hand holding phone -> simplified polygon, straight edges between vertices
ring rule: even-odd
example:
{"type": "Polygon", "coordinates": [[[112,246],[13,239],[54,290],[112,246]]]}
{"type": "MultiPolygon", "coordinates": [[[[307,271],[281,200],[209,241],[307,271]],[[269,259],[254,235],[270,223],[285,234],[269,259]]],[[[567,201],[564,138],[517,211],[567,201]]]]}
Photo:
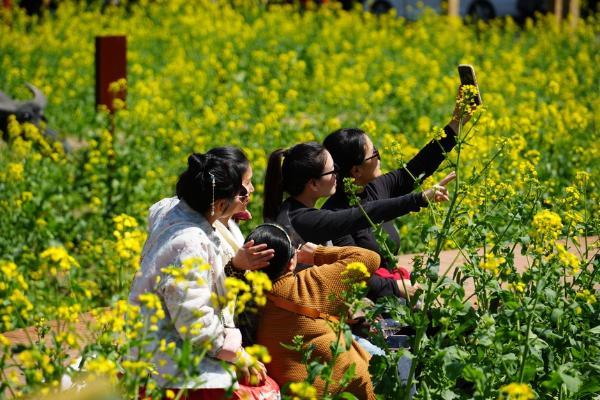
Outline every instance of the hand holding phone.
{"type": "Polygon", "coordinates": [[[461,82],[461,85],[474,85],[477,89],[478,93],[475,99],[475,104],[478,105],[482,104],[482,99],[479,90],[474,69],[472,65],[466,64],[461,64],[458,66],[458,70],[461,82]]]}

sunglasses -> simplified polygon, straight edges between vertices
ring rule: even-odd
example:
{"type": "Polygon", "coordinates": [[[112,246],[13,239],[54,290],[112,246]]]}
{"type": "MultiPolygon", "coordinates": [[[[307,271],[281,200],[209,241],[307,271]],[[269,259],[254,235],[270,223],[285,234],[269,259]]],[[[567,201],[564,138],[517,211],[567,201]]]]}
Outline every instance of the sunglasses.
{"type": "Polygon", "coordinates": [[[363,160],[365,161],[362,162],[366,162],[374,158],[378,158],[376,159],[381,160],[380,154],[377,148],[374,147],[373,150],[373,152],[371,156],[363,160]]]}
{"type": "Polygon", "coordinates": [[[244,201],[248,200],[249,196],[249,193],[247,189],[243,186],[242,187],[239,194],[236,196],[240,201],[244,201]]]}
{"type": "Polygon", "coordinates": [[[329,175],[336,174],[336,176],[339,172],[338,168],[336,167],[334,167],[334,169],[332,171],[326,172],[318,176],[321,177],[329,175]]]}

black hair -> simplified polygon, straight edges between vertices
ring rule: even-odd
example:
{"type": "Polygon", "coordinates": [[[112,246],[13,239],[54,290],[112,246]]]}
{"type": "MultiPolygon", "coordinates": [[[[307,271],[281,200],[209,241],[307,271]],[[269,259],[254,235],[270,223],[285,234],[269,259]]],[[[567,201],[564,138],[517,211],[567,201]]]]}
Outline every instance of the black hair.
{"type": "Polygon", "coordinates": [[[246,238],[246,242],[253,240],[255,245],[266,244],[268,248],[273,249],[275,253],[273,258],[269,260],[269,265],[261,270],[267,274],[272,282],[287,272],[285,268],[295,254],[295,250],[292,245],[289,237],[282,227],[278,225],[269,223],[257,226],[246,238]]]}
{"type": "Polygon", "coordinates": [[[231,161],[224,159],[208,153],[205,154],[195,153],[188,157],[188,167],[179,177],[176,187],[177,198],[184,200],[191,208],[203,215],[210,208],[213,201],[213,175],[214,177],[214,200],[225,199],[232,201],[235,196],[239,194],[242,186],[242,179],[238,171],[233,165],[231,161]]]}
{"type": "Polygon", "coordinates": [[[243,178],[243,176],[249,168],[250,164],[248,159],[244,152],[240,149],[235,147],[225,146],[227,147],[217,147],[212,149],[207,152],[208,155],[211,155],[227,161],[231,162],[232,166],[236,169],[238,174],[243,178]]]}
{"type": "Polygon", "coordinates": [[[265,221],[273,221],[277,216],[278,212],[283,200],[283,193],[286,192],[293,197],[301,194],[310,179],[316,179],[320,177],[323,172],[326,161],[326,149],[320,144],[316,142],[299,143],[287,150],[281,149],[276,150],[270,155],[265,176],[264,194],[263,217],[265,221]]]}
{"type": "Polygon", "coordinates": [[[338,186],[343,185],[343,178],[350,177],[350,172],[353,166],[361,165],[364,161],[366,157],[365,147],[366,143],[366,134],[363,130],[356,128],[342,128],[333,132],[326,137],[323,143],[324,147],[329,151],[339,171],[340,177],[337,182],[338,186]]]}

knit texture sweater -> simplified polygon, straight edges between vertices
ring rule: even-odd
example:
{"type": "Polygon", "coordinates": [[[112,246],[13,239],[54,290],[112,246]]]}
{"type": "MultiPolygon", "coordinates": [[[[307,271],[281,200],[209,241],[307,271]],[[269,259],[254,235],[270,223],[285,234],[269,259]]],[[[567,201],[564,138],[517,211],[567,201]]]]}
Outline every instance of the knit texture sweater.
{"type": "MultiPolygon", "coordinates": [[[[340,275],[350,262],[363,262],[371,274],[379,267],[380,259],[379,255],[372,251],[355,247],[320,247],[315,252],[314,263],[319,268],[308,268],[297,273],[289,272],[274,281],[272,293],[289,301],[318,310],[323,313],[338,316],[347,311],[341,299],[329,300],[331,294],[339,295],[343,291],[348,289],[348,284],[344,283],[340,275]]],[[[260,316],[256,342],[267,347],[273,360],[268,366],[268,373],[281,386],[288,382],[295,382],[303,380],[308,376],[301,359],[301,354],[284,348],[281,344],[291,344],[295,335],[303,335],[305,345],[315,345],[312,358],[324,360],[331,360],[330,344],[336,340],[336,334],[324,319],[312,319],[277,307],[268,301],[260,316]]],[[[351,392],[360,399],[375,399],[372,383],[368,369],[370,356],[357,342],[353,341],[349,350],[341,354],[335,363],[332,382],[328,389],[333,393],[345,391],[351,392]],[[345,389],[338,386],[344,372],[355,363],[355,376],[345,389]]],[[[325,383],[317,378],[315,385],[321,398],[323,394],[325,383]]]]}

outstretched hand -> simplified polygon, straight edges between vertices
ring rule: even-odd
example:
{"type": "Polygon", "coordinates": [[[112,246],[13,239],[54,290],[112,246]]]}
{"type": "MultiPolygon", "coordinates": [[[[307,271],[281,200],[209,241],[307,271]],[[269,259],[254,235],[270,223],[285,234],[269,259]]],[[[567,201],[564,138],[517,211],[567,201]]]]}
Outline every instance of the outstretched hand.
{"type": "Polygon", "coordinates": [[[422,194],[423,198],[429,202],[441,202],[449,200],[447,184],[456,178],[456,173],[454,171],[449,174],[437,184],[431,188],[426,190],[422,194]]]}
{"type": "Polygon", "coordinates": [[[250,240],[243,245],[237,252],[232,261],[235,268],[242,270],[256,270],[265,267],[269,265],[269,260],[274,257],[274,249],[268,249],[267,244],[261,244],[254,246],[254,241],[250,240]]]}

